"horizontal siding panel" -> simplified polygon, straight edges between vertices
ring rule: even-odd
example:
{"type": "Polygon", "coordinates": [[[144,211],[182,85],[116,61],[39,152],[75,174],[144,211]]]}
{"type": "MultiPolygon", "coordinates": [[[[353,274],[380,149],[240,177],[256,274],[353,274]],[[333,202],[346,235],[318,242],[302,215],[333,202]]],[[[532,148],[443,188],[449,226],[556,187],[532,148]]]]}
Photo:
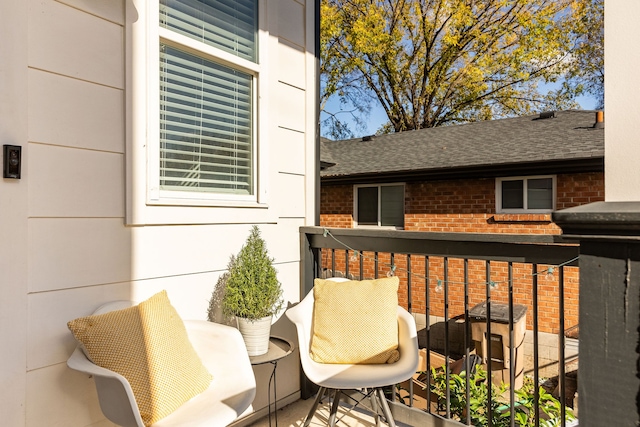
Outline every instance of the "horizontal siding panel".
{"type": "Polygon", "coordinates": [[[124,155],[118,154],[33,144],[29,145],[28,171],[29,182],[29,213],[31,217],[124,217],[124,155]]]}
{"type": "Polygon", "coordinates": [[[170,301],[183,319],[207,320],[208,307],[219,276],[221,275],[223,271],[209,272],[195,274],[188,274],[179,276],[163,277],[151,280],[147,280],[135,283],[132,299],[136,301],[143,301],[160,291],[166,290],[170,301]]]}
{"type": "Polygon", "coordinates": [[[93,378],[85,374],[71,370],[63,363],[29,372],[26,377],[27,384],[26,406],[26,426],[83,426],[100,427],[115,426],[111,423],[108,423],[100,410],[93,378]]]}
{"type": "Polygon", "coordinates": [[[127,281],[131,278],[131,230],[124,227],[120,218],[110,219],[55,219],[38,218],[30,220],[29,245],[31,249],[29,263],[32,272],[29,277],[29,291],[34,292],[127,281]]]}
{"type": "Polygon", "coordinates": [[[278,171],[287,173],[304,175],[306,161],[305,156],[306,152],[305,147],[305,134],[300,132],[292,131],[288,129],[278,128],[275,140],[271,142],[273,149],[273,158],[274,164],[277,164],[278,171]]]}
{"type": "Polygon", "coordinates": [[[37,70],[29,70],[29,140],[56,145],[68,146],[123,153],[124,149],[124,111],[123,90],[116,89],[37,70]]]}
{"type": "Polygon", "coordinates": [[[305,105],[306,98],[305,91],[282,83],[279,83],[275,92],[276,95],[273,97],[274,107],[277,112],[277,123],[279,127],[297,131],[304,132],[306,123],[306,108],[300,108],[305,105]]]}
{"type": "MultiPolygon", "coordinates": [[[[226,269],[230,255],[238,253],[249,233],[250,225],[236,225],[165,226],[138,228],[134,230],[133,238],[135,242],[132,257],[134,264],[132,268],[134,279],[139,280],[153,279],[163,277],[217,271],[226,269]]],[[[215,211],[210,213],[215,216],[215,211]]]]}
{"type": "MultiPolygon", "coordinates": [[[[94,286],[81,288],[31,294],[29,296],[29,339],[27,351],[27,370],[34,370],[66,361],[71,354],[76,345],[75,339],[67,327],[67,322],[78,317],[89,315],[106,302],[116,300],[131,300],[131,285],[126,283],[101,286],[94,286]]],[[[49,425],[45,424],[31,424],[33,425],[49,425]]]]}
{"type": "Polygon", "coordinates": [[[277,179],[276,188],[285,189],[288,191],[280,191],[275,197],[275,204],[278,208],[280,218],[305,218],[305,176],[279,173],[277,179]]]}
{"type": "MultiPolygon", "coordinates": [[[[286,308],[290,303],[293,304],[300,301],[300,262],[287,262],[274,265],[278,271],[278,278],[282,284],[283,292],[283,296],[286,308]]],[[[288,331],[290,327],[293,332],[294,337],[295,335],[295,327],[286,317],[282,312],[280,316],[279,326],[288,331]]]]}
{"type": "MultiPolygon", "coordinates": [[[[271,225],[264,225],[260,226],[261,233],[267,244],[270,256],[275,258],[275,262],[279,264],[283,263],[296,262],[300,261],[299,234],[299,227],[305,226],[303,218],[280,218],[277,224],[271,225]]],[[[280,269],[277,266],[276,268],[280,273],[280,269]]]]}
{"type": "MultiPolygon", "coordinates": [[[[134,246],[132,256],[133,263],[132,270],[135,280],[149,280],[177,276],[181,280],[188,275],[214,273],[226,270],[231,255],[237,255],[250,232],[251,224],[235,225],[224,225],[178,226],[167,226],[135,228],[133,236],[134,246]]],[[[286,219],[274,224],[258,224],[271,256],[275,258],[277,262],[290,261],[299,259],[299,242],[298,227],[303,225],[301,221],[286,219]]],[[[216,279],[207,284],[208,292],[213,292],[216,279]]]]}
{"type": "Polygon", "coordinates": [[[29,66],[80,79],[118,88],[124,88],[124,39],[122,26],[113,23],[52,0],[30,1],[29,20],[28,55],[29,66]]]}
{"type": "Polygon", "coordinates": [[[102,0],[56,0],[59,2],[81,10],[91,14],[113,22],[122,25],[124,24],[124,1],[102,0]]]}
{"type": "Polygon", "coordinates": [[[305,68],[305,61],[306,57],[303,49],[290,44],[283,40],[279,40],[277,53],[278,57],[276,63],[278,80],[298,88],[303,89],[305,88],[306,77],[305,68]]]}
{"type": "Polygon", "coordinates": [[[280,0],[278,3],[278,36],[287,40],[299,46],[304,47],[305,45],[305,7],[301,4],[292,0],[280,0]]]}

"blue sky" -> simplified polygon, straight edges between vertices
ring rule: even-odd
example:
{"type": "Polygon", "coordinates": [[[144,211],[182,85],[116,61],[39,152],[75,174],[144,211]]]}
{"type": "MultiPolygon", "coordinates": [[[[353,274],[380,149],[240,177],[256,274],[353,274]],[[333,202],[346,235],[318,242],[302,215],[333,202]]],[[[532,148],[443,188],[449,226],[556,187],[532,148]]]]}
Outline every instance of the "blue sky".
{"type": "MultiPolygon", "coordinates": [[[[372,107],[371,113],[367,125],[367,129],[363,131],[356,129],[350,120],[350,125],[355,137],[359,137],[374,134],[383,124],[387,122],[387,117],[384,111],[381,107],[372,107]]],[[[580,105],[581,109],[586,110],[591,110],[596,108],[596,99],[590,96],[584,96],[576,98],[576,100],[580,105]]],[[[337,112],[340,108],[339,102],[337,96],[327,102],[327,111],[337,112]]],[[[348,116],[347,114],[343,114],[339,117],[345,120],[348,116]]],[[[325,133],[321,130],[321,133],[324,137],[325,133]]],[[[321,120],[324,118],[321,114],[321,120]]]]}

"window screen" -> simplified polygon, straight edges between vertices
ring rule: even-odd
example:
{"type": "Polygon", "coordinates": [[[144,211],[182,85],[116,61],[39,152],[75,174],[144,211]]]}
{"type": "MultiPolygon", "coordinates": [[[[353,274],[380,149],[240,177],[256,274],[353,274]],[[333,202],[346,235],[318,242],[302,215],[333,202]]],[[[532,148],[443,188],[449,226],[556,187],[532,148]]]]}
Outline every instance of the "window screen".
{"type": "Polygon", "coordinates": [[[357,207],[356,220],[359,225],[370,225],[404,228],[404,185],[382,185],[380,186],[357,187],[357,207]]]}
{"type": "Polygon", "coordinates": [[[502,181],[502,209],[520,209],[524,208],[523,189],[523,180],[516,180],[512,181],[502,181]]]}
{"type": "Polygon", "coordinates": [[[380,188],[381,192],[381,214],[380,225],[385,226],[389,226],[404,227],[404,186],[398,185],[400,186],[383,186],[380,188]]]}
{"type": "Polygon", "coordinates": [[[527,191],[528,209],[553,209],[553,183],[551,178],[542,178],[540,179],[531,179],[527,180],[527,191]]]}
{"type": "Polygon", "coordinates": [[[554,209],[554,204],[555,192],[554,185],[555,177],[551,176],[545,176],[541,177],[534,177],[528,178],[498,179],[499,187],[496,187],[500,193],[496,198],[499,203],[498,211],[507,211],[512,210],[513,212],[524,211],[549,211],[554,209]]]}
{"type": "Polygon", "coordinates": [[[378,225],[378,187],[362,187],[358,188],[358,192],[357,209],[358,207],[357,218],[358,224],[363,225],[378,225]]]}

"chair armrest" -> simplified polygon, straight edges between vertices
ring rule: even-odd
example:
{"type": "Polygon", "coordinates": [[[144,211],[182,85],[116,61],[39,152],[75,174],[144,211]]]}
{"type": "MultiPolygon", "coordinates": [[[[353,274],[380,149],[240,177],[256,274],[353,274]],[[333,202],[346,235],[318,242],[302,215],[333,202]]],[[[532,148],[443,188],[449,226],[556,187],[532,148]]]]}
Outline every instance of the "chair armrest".
{"type": "Polygon", "coordinates": [[[90,361],[78,345],[67,361],[67,366],[72,369],[89,375],[94,377],[102,411],[107,418],[119,425],[127,427],[143,427],[144,424],[139,414],[138,406],[129,382],[121,375],[115,372],[97,365],[90,361]]]}
{"type": "Polygon", "coordinates": [[[115,372],[97,365],[90,361],[83,351],[80,346],[77,346],[72,354],[67,361],[67,366],[72,369],[91,375],[97,376],[110,377],[126,382],[126,379],[119,374],[115,372]]]}
{"type": "Polygon", "coordinates": [[[412,371],[412,375],[417,370],[419,362],[419,349],[417,337],[417,330],[415,320],[411,314],[402,307],[398,306],[398,337],[399,349],[401,356],[401,362],[406,365],[408,370],[412,371]],[[410,369],[411,365],[414,367],[410,369]]]}

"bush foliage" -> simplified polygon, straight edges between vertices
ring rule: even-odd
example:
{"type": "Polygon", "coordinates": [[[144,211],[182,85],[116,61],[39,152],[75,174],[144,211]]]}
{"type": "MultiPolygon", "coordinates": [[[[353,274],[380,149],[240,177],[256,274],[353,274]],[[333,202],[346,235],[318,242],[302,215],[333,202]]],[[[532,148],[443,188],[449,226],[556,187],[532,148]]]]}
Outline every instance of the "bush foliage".
{"type": "MultiPolygon", "coordinates": [[[[504,384],[498,387],[488,380],[487,371],[480,366],[476,366],[476,372],[469,377],[469,410],[471,424],[475,426],[484,426],[488,425],[489,412],[487,406],[489,398],[489,389],[487,383],[491,384],[491,402],[490,409],[492,425],[496,427],[511,427],[511,415],[509,399],[504,397],[509,388],[504,384]]],[[[536,425],[535,402],[535,386],[529,377],[525,377],[524,387],[515,391],[514,417],[516,426],[525,427],[532,427],[536,425]]],[[[467,409],[466,388],[467,376],[463,371],[460,375],[449,373],[449,397],[450,411],[452,418],[465,422],[467,418],[466,413],[467,409]]],[[[543,388],[538,386],[539,422],[540,427],[560,426],[562,410],[561,403],[543,388]]],[[[435,394],[439,405],[446,405],[446,375],[444,371],[432,368],[432,377],[431,392],[435,394]]],[[[565,417],[568,422],[575,418],[569,408],[565,408],[565,417]]]]}
{"type": "Polygon", "coordinates": [[[225,315],[245,318],[255,320],[276,314],[282,309],[283,303],[281,285],[277,277],[277,272],[273,265],[273,258],[269,257],[265,241],[261,238],[259,228],[254,225],[246,242],[236,257],[232,257],[230,261],[224,296],[222,300],[222,308],[225,315]]]}

